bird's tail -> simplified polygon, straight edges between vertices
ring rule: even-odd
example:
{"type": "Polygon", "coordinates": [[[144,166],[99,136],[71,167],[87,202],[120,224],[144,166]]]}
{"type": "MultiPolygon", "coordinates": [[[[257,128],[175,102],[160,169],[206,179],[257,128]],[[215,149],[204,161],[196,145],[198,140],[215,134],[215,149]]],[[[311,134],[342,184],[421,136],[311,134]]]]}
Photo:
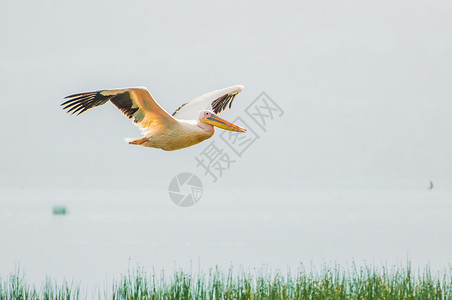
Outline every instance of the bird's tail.
{"type": "Polygon", "coordinates": [[[130,144],[137,145],[141,145],[149,140],[147,139],[149,138],[144,137],[142,138],[125,138],[125,141],[129,143],[130,144]]]}

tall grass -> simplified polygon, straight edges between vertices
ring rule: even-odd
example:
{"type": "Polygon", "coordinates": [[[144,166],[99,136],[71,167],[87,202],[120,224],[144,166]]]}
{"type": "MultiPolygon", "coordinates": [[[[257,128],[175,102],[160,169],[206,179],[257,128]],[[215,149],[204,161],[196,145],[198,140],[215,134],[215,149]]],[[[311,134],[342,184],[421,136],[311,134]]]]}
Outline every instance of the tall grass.
{"type": "MultiPolygon", "coordinates": [[[[323,267],[320,271],[307,271],[303,269],[295,273],[274,272],[266,270],[247,270],[230,268],[225,271],[217,267],[206,273],[193,274],[182,271],[176,271],[170,274],[153,272],[149,274],[141,268],[131,271],[114,281],[112,290],[104,290],[105,299],[212,299],[351,299],[452,299],[452,269],[439,273],[433,273],[428,269],[413,271],[408,263],[405,267],[379,268],[368,266],[343,269],[337,265],[323,267]]],[[[48,279],[40,288],[27,284],[23,275],[18,272],[4,280],[0,279],[0,299],[81,299],[80,287],[67,283],[58,284],[48,279]]]]}
{"type": "Polygon", "coordinates": [[[330,268],[326,267],[318,273],[302,271],[295,274],[275,272],[249,272],[242,271],[234,272],[232,267],[226,272],[217,268],[212,270],[207,274],[192,275],[181,271],[175,272],[169,280],[162,274],[157,277],[155,273],[148,275],[141,269],[123,276],[113,287],[113,299],[334,299],[452,299],[452,270],[433,275],[428,267],[421,272],[414,272],[409,264],[405,267],[395,267],[388,271],[386,267],[379,270],[369,266],[358,268],[354,267],[350,270],[343,270],[337,265],[330,268]]]}
{"type": "Polygon", "coordinates": [[[0,279],[0,300],[18,299],[21,300],[56,299],[60,300],[79,299],[80,295],[80,290],[78,286],[65,282],[60,285],[48,279],[44,282],[40,288],[31,285],[26,282],[24,274],[17,270],[16,273],[11,275],[6,280],[0,279]]]}

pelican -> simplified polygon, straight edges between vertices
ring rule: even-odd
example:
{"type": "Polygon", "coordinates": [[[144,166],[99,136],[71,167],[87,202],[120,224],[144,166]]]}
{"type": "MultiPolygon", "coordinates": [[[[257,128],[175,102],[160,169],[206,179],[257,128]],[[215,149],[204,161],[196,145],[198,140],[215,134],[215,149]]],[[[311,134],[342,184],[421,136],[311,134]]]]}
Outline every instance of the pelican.
{"type": "Polygon", "coordinates": [[[64,97],[69,100],[60,105],[69,113],[79,115],[91,108],[102,105],[110,101],[127,117],[132,120],[142,131],[144,137],[126,139],[130,144],[162,149],[168,151],[176,150],[192,146],[212,137],[214,133],[214,126],[223,129],[236,132],[245,132],[247,130],[221,118],[217,115],[227,107],[231,108],[232,102],[237,94],[243,90],[243,86],[236,85],[222,89],[210,92],[182,105],[171,115],[157,103],[145,87],[126,88],[96,91],[76,94],[64,97]],[[210,106],[212,110],[205,110],[210,106]]]}

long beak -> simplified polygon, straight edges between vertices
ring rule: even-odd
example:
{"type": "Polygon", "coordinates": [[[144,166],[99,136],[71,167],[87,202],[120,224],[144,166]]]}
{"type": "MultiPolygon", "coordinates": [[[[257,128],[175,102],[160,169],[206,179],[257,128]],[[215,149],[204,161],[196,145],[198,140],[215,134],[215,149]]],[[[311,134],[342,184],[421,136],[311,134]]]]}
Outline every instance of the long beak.
{"type": "Polygon", "coordinates": [[[222,129],[238,132],[246,132],[247,130],[236,125],[223,119],[216,115],[212,113],[209,117],[203,120],[204,122],[222,129]]]}

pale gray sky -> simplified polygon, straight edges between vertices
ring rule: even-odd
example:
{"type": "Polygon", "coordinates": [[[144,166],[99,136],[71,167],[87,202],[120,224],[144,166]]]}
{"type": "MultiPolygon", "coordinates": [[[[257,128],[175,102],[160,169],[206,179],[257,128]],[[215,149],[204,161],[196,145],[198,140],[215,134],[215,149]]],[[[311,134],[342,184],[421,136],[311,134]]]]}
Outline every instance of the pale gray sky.
{"type": "Polygon", "coordinates": [[[452,230],[450,201],[452,185],[452,4],[448,1],[268,1],[94,1],[5,1],[0,5],[0,80],[1,84],[0,127],[0,226],[5,246],[0,249],[0,272],[10,272],[19,264],[32,282],[42,282],[46,276],[105,286],[105,278],[115,277],[137,264],[148,270],[200,264],[202,268],[231,265],[284,267],[332,261],[342,264],[364,261],[374,264],[413,261],[413,268],[430,263],[433,270],[442,269],[450,262],[451,240],[444,237],[452,230]],[[76,117],[68,115],[59,107],[66,95],[100,89],[144,85],[164,108],[171,112],[183,103],[206,92],[236,84],[245,85],[245,90],[235,99],[232,109],[221,114],[227,120],[241,116],[260,137],[214,185],[197,167],[195,159],[212,141],[223,146],[219,129],[213,138],[190,148],[172,152],[128,145],[123,139],[140,135],[139,130],[110,103],[76,117]],[[167,192],[169,181],[180,172],[196,172],[205,186],[201,201],[192,208],[180,208],[172,203],[167,192]],[[265,134],[243,111],[264,90],[284,111],[284,116],[269,123],[265,134]],[[67,206],[69,214],[62,218],[51,215],[54,204],[67,206]],[[434,191],[427,191],[431,179],[435,185],[434,191]]]}
{"type": "Polygon", "coordinates": [[[44,0],[23,2],[4,1],[0,10],[0,76],[2,91],[0,114],[0,188],[81,188],[146,187],[165,190],[170,179],[180,171],[196,171],[194,157],[206,147],[207,141],[189,149],[173,152],[130,146],[123,141],[124,137],[138,136],[139,130],[111,105],[102,106],[75,118],[65,114],[59,106],[64,96],[74,93],[107,88],[142,85],[147,87],[161,105],[171,112],[184,102],[211,90],[239,83],[246,88],[236,99],[232,109],[222,115],[229,119],[243,115],[243,109],[263,90],[285,110],[284,116],[272,123],[268,130],[224,176],[219,184],[223,187],[233,184],[238,187],[266,185],[277,188],[320,187],[382,187],[425,188],[431,179],[440,187],[452,188],[452,84],[452,4],[447,1],[380,1],[371,3],[360,1],[225,2],[77,1],[65,2],[44,0]]]}

